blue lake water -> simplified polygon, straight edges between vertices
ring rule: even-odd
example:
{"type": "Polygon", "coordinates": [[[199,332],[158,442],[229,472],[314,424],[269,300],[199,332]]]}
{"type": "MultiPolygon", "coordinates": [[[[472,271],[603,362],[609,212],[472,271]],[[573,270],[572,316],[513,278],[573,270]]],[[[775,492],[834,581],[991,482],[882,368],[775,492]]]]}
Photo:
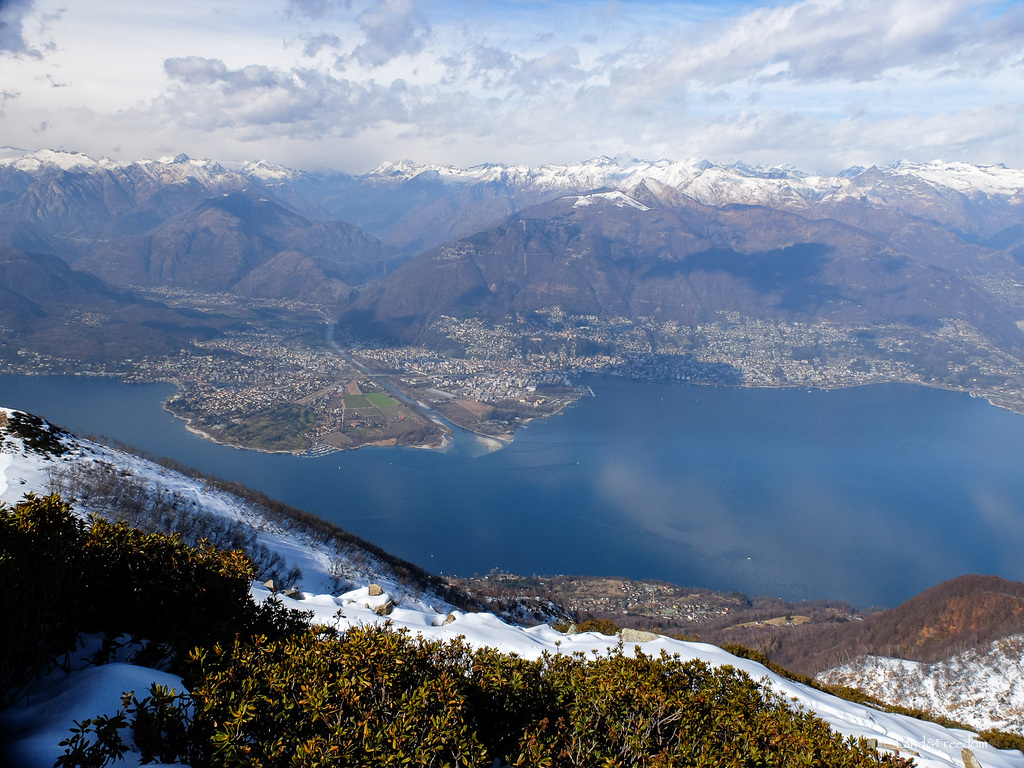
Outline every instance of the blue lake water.
{"type": "Polygon", "coordinates": [[[128,385],[97,378],[0,376],[0,404],[35,412],[76,433],[101,434],[248,485],[325,518],[433,572],[468,574],[499,568],[520,573],[561,573],[659,578],[683,584],[788,597],[844,599],[858,605],[893,605],[947,578],[974,571],[1024,580],[1024,418],[962,394],[900,384],[833,391],[729,389],[604,379],[590,380],[596,394],[550,420],[533,422],[504,450],[475,458],[414,449],[368,448],[313,459],[242,451],[211,443],[191,434],[159,405],[172,389],[167,385],[128,385]]]}

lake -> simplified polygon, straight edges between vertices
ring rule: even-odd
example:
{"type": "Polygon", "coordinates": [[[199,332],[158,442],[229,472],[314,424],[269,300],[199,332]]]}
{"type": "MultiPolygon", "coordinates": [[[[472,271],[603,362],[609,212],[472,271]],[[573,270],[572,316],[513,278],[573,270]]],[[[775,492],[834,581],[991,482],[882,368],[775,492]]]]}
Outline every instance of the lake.
{"type": "Polygon", "coordinates": [[[34,412],[78,434],[105,435],[249,486],[321,516],[433,572],[472,574],[498,568],[517,573],[559,573],[659,578],[682,584],[800,599],[842,599],[861,607],[896,604],[947,578],[976,571],[1024,581],[1024,417],[963,394],[904,385],[883,385],[831,391],[714,388],[599,378],[587,381],[597,393],[555,417],[526,426],[507,449],[476,457],[414,449],[372,448],[314,458],[262,454],[215,445],[187,432],[160,404],[172,391],[169,385],[130,385],[92,377],[27,377],[0,375],[0,404],[34,412]]]}

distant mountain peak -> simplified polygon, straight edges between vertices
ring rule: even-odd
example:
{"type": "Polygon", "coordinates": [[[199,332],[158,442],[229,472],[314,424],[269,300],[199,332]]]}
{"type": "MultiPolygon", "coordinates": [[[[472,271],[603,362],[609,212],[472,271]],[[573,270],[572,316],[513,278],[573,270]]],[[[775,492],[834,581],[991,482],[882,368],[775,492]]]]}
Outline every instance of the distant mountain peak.
{"type": "Polygon", "coordinates": [[[82,153],[48,149],[43,149],[35,151],[23,153],[19,155],[12,151],[5,157],[0,158],[0,165],[9,165],[22,171],[33,172],[39,171],[49,167],[54,167],[64,171],[77,170],[90,170],[102,167],[108,167],[115,163],[107,158],[95,159],[82,153]]]}
{"type": "Polygon", "coordinates": [[[247,162],[241,165],[240,170],[244,175],[256,177],[266,181],[286,181],[295,178],[301,174],[294,170],[283,166],[270,163],[265,160],[247,162]]]}

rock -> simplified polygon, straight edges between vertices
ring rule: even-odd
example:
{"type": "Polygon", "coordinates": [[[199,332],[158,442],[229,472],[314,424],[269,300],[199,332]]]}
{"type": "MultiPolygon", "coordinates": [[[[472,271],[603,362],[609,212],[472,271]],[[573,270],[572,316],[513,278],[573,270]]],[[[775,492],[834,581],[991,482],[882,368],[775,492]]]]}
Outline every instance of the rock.
{"type": "Polygon", "coordinates": [[[282,592],[281,594],[286,597],[296,600],[304,600],[304,596],[297,587],[290,587],[282,592]]]}
{"type": "Polygon", "coordinates": [[[368,587],[368,594],[371,596],[379,596],[383,594],[383,590],[381,586],[377,584],[370,584],[368,587]]]}
{"type": "Polygon", "coordinates": [[[453,613],[449,613],[440,626],[445,626],[452,623],[456,620],[456,616],[453,613]]]}
{"type": "Polygon", "coordinates": [[[647,642],[655,640],[659,638],[657,634],[640,630],[628,628],[625,628],[619,631],[619,638],[624,642],[647,642]]]}
{"type": "Polygon", "coordinates": [[[969,748],[964,747],[961,752],[961,756],[964,762],[965,768],[982,768],[981,764],[969,748]]]}
{"type": "Polygon", "coordinates": [[[393,601],[389,599],[389,600],[373,609],[374,613],[379,616],[385,616],[389,615],[393,612],[395,605],[393,601]]]}

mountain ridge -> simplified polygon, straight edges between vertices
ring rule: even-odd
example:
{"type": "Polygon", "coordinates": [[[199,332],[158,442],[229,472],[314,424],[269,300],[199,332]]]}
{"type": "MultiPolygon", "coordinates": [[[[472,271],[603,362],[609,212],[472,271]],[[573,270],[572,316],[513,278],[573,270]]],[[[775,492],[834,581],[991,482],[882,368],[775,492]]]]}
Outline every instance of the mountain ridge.
{"type": "Polygon", "coordinates": [[[170,286],[210,292],[232,291],[241,286],[243,295],[262,295],[275,298],[308,300],[312,294],[331,303],[348,294],[352,286],[383,274],[397,259],[397,253],[376,239],[343,222],[313,222],[274,201],[238,191],[202,200],[144,234],[125,237],[99,247],[75,262],[75,268],[89,272],[117,285],[170,286]],[[275,287],[279,272],[268,267],[275,258],[288,251],[301,266],[318,274],[289,290],[275,287]],[[271,271],[262,278],[255,270],[271,271]]]}
{"type": "Polygon", "coordinates": [[[928,665],[942,661],[965,649],[977,649],[1004,638],[1024,634],[1024,583],[1012,581],[993,575],[969,574],[945,581],[918,594],[896,607],[874,613],[860,621],[800,626],[783,632],[758,628],[726,631],[740,642],[763,649],[773,661],[803,674],[814,675],[842,665],[854,658],[866,656],[892,657],[928,665]]]}
{"type": "MultiPolygon", "coordinates": [[[[430,179],[446,187],[488,186],[514,198],[514,210],[561,196],[604,188],[627,189],[643,179],[651,179],[707,204],[764,204],[806,210],[808,205],[826,203],[833,207],[842,200],[881,204],[890,202],[894,193],[929,197],[930,204],[944,198],[953,210],[969,202],[982,209],[1005,203],[1017,207],[1024,199],[1024,171],[993,165],[935,161],[928,163],[897,162],[889,166],[851,169],[834,175],[811,174],[788,167],[759,167],[743,163],[721,164],[696,158],[647,160],[599,157],[582,163],[538,166],[487,164],[466,168],[408,161],[389,162],[363,174],[299,171],[261,161],[227,164],[180,155],[152,160],[115,161],[74,153],[41,150],[18,157],[0,158],[0,171],[21,174],[23,184],[33,173],[48,172],[108,173],[176,183],[191,182],[222,190],[248,183],[279,194],[290,184],[307,185],[305,191],[314,203],[338,210],[363,186],[399,188],[419,179],[421,186],[430,179]],[[331,189],[319,195],[308,187],[331,180],[331,189]],[[347,187],[355,191],[331,202],[327,196],[347,187]]],[[[983,229],[987,238],[1006,228],[992,231],[997,224],[989,223],[983,229]]],[[[940,220],[951,224],[956,214],[947,212],[940,220]]],[[[13,181],[0,182],[0,190],[10,188],[13,181]]],[[[348,222],[366,229],[358,220],[348,222]]]]}
{"type": "Polygon", "coordinates": [[[962,262],[972,258],[979,270],[1024,272],[1008,257],[962,241],[941,250],[915,249],[915,253],[893,251],[888,242],[850,224],[830,219],[811,220],[794,213],[754,205],[707,206],[691,198],[660,200],[644,186],[653,208],[621,192],[614,200],[605,193],[568,197],[525,209],[494,228],[432,249],[415,257],[387,277],[364,289],[341,319],[368,323],[372,330],[411,342],[439,315],[485,316],[496,322],[509,322],[519,315],[556,306],[569,314],[634,319],[647,316],[694,325],[712,321],[721,312],[737,312],[748,318],[810,321],[823,318],[841,322],[913,322],[915,317],[961,317],[999,334],[1000,342],[1021,350],[1024,341],[1011,315],[991,305],[952,266],[954,249],[962,262]]]}

